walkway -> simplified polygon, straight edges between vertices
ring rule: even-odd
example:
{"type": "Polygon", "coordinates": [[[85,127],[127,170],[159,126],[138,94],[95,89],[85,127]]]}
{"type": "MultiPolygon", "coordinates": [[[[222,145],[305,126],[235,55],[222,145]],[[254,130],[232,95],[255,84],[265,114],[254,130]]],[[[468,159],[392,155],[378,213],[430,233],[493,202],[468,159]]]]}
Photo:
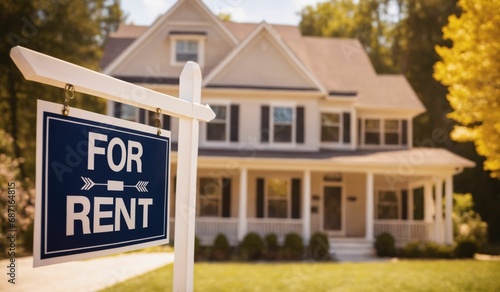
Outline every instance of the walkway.
{"type": "Polygon", "coordinates": [[[7,271],[8,260],[0,260],[0,291],[49,291],[53,292],[62,291],[96,291],[150,271],[173,262],[174,257],[174,253],[131,253],[105,257],[89,260],[71,262],[35,268],[32,267],[33,263],[33,257],[16,258],[16,284],[13,285],[7,282],[8,278],[7,271]]]}

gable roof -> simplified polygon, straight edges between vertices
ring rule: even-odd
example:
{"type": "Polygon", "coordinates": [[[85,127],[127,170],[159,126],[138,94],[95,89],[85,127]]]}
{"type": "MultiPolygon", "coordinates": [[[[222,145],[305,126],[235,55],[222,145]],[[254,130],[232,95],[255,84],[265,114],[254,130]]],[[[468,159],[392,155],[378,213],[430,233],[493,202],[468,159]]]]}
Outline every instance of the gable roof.
{"type": "Polygon", "coordinates": [[[208,8],[203,4],[201,0],[179,0],[173,7],[160,17],[149,27],[144,32],[139,28],[128,28],[126,35],[138,34],[138,37],[121,52],[110,62],[106,66],[103,71],[104,73],[109,74],[123,61],[136,50],[138,49],[139,45],[147,41],[158,30],[165,26],[170,16],[174,15],[177,10],[187,3],[194,5],[199,8],[202,13],[211,21],[234,46],[238,45],[238,41],[234,36],[208,8]]]}
{"type": "MultiPolygon", "coordinates": [[[[115,64],[125,60],[132,50],[141,43],[171,15],[185,2],[194,3],[211,17],[212,21],[234,45],[232,51],[212,69],[205,72],[204,86],[209,86],[211,81],[227,66],[238,58],[238,55],[260,35],[265,32],[295,68],[310,81],[326,96],[345,96],[353,99],[355,106],[359,108],[405,109],[416,115],[426,110],[403,75],[377,75],[366,52],[358,40],[326,37],[302,36],[297,26],[248,23],[223,22],[216,18],[200,0],[180,0],[166,13],[157,19],[152,26],[121,25],[116,33],[111,34],[106,45],[101,65],[108,74],[115,64]]],[[[261,89],[272,89],[263,85],[261,89]]],[[[237,86],[233,88],[242,88],[237,86]]]]}
{"type": "MultiPolygon", "coordinates": [[[[222,75],[225,69],[238,61],[245,52],[243,52],[255,44],[252,43],[263,35],[267,36],[269,40],[281,54],[273,63],[277,65],[281,56],[289,63],[291,70],[295,71],[295,73],[301,76],[297,78],[304,80],[307,84],[311,84],[313,90],[315,89],[323,92],[325,91],[322,85],[318,80],[282,39],[280,34],[274,30],[272,26],[265,22],[263,22],[255,28],[227,57],[206,76],[203,83],[206,86],[210,86],[213,80],[222,75]]],[[[262,78],[266,79],[273,75],[273,70],[268,72],[264,72],[262,78]]],[[[236,68],[239,69],[247,70],[247,68],[236,68]]],[[[248,33],[250,26],[246,27],[248,33]]],[[[239,34],[239,37],[243,37],[243,34],[239,34]]]]}

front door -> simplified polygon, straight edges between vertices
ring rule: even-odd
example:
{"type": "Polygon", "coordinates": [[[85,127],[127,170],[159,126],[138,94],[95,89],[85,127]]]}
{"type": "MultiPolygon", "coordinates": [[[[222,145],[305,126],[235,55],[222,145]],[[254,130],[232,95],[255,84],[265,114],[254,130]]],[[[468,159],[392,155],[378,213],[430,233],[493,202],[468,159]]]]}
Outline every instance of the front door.
{"type": "Polygon", "coordinates": [[[323,227],[324,231],[329,233],[341,235],[343,231],[343,225],[342,218],[343,220],[342,211],[342,188],[339,186],[324,186],[323,209],[323,227]]]}

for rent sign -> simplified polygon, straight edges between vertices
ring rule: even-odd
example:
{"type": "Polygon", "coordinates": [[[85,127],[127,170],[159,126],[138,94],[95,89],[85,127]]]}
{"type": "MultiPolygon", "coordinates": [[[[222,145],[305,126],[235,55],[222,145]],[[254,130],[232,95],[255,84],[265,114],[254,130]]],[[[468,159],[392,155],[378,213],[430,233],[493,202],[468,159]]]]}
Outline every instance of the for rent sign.
{"type": "Polygon", "coordinates": [[[159,136],[156,128],[72,108],[69,116],[61,115],[61,105],[38,100],[37,143],[37,191],[34,254],[34,266],[39,266],[119,252],[168,243],[168,212],[170,141],[170,132],[163,130],[159,136]]]}

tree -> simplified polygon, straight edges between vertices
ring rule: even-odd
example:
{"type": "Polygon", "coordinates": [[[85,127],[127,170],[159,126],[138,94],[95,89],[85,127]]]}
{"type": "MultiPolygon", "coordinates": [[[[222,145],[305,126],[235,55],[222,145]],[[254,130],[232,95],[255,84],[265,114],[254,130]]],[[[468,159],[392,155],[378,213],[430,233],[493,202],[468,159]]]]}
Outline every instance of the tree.
{"type": "Polygon", "coordinates": [[[462,10],[461,16],[452,15],[449,19],[448,25],[443,28],[444,37],[454,42],[452,47],[438,46],[436,50],[442,60],[436,64],[434,77],[448,87],[449,92],[447,96],[453,110],[448,116],[458,122],[452,133],[452,138],[459,142],[473,141],[479,154],[486,157],[484,164],[484,169],[491,172],[491,177],[500,178],[500,41],[498,37],[500,33],[500,0],[483,0],[479,1],[465,0],[460,0],[459,5],[462,10]]]}
{"type": "Polygon", "coordinates": [[[393,40],[391,33],[394,28],[394,23],[388,20],[388,5],[392,0],[361,0],[357,1],[349,0],[333,0],[328,2],[318,3],[315,7],[311,6],[305,7],[301,12],[301,17],[300,28],[303,35],[357,38],[367,51],[374,66],[377,72],[382,73],[389,73],[394,72],[395,68],[394,64],[391,58],[391,53],[390,48],[393,40]]]}
{"type": "MultiPolygon", "coordinates": [[[[102,48],[109,33],[115,30],[121,19],[121,11],[119,5],[119,0],[95,0],[79,1],[57,0],[41,0],[37,1],[22,0],[18,1],[0,1],[0,34],[3,40],[0,44],[0,107],[3,113],[0,117],[0,128],[5,130],[12,138],[13,156],[19,163],[19,178],[29,178],[33,183],[35,164],[35,125],[36,98],[61,102],[64,94],[62,90],[24,80],[19,71],[10,59],[9,54],[11,47],[19,45],[92,69],[97,69],[102,53],[102,48]]],[[[77,96],[70,105],[102,112],[105,106],[103,102],[94,97],[88,97],[82,98],[77,96]]]]}

